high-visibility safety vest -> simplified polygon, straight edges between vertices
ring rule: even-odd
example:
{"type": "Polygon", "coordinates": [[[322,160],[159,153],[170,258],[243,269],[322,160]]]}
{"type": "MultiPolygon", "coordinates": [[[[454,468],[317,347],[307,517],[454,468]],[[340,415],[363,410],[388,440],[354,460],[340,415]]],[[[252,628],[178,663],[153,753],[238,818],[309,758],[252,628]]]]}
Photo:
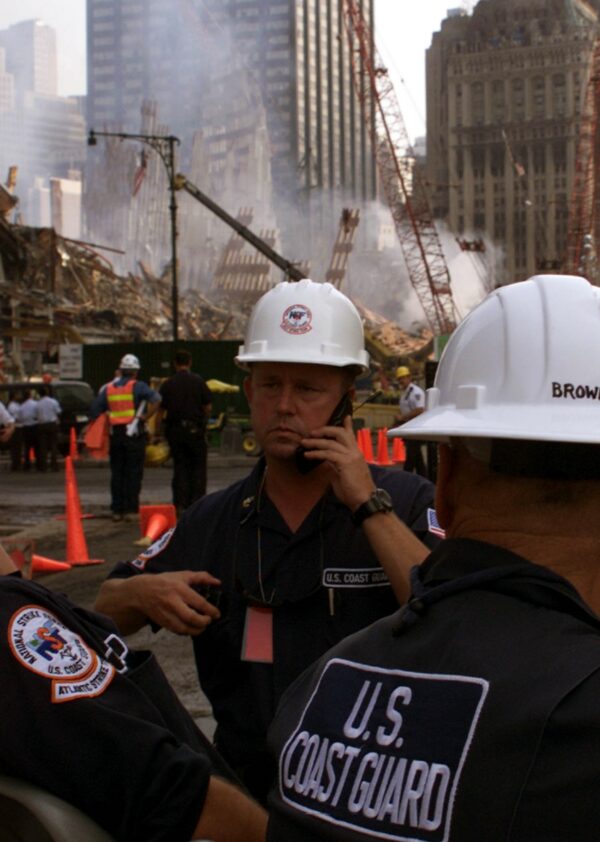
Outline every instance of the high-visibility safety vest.
{"type": "Polygon", "coordinates": [[[106,390],[106,394],[108,403],[108,415],[111,425],[118,425],[127,424],[133,420],[135,416],[134,395],[134,389],[135,379],[131,379],[121,386],[116,386],[113,382],[109,383],[106,390]]]}

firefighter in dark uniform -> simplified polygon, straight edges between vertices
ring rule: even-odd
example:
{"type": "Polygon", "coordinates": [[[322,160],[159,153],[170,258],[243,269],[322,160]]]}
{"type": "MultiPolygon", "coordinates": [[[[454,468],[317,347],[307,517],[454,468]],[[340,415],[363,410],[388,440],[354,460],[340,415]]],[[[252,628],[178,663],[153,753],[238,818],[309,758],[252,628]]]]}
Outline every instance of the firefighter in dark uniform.
{"type": "Polygon", "coordinates": [[[119,842],[188,842],[191,838],[242,842],[263,840],[266,821],[264,811],[238,788],[232,774],[180,704],[152,654],[129,651],[109,619],[87,611],[35,582],[23,580],[0,546],[0,621],[3,642],[0,646],[0,669],[3,679],[3,726],[0,737],[0,775],[39,787],[78,808],[119,842]]]}
{"type": "Polygon", "coordinates": [[[600,565],[600,404],[597,360],[600,356],[600,291],[580,277],[540,276],[495,291],[461,323],[445,348],[425,413],[391,433],[441,442],[436,511],[448,536],[411,575],[411,597],[399,611],[335,646],[286,692],[270,732],[270,744],[279,761],[279,777],[272,793],[268,840],[362,840],[370,838],[424,842],[592,842],[598,837],[600,760],[600,588],[598,584],[600,565]]]}
{"type": "Polygon", "coordinates": [[[173,475],[172,484],[173,502],[179,514],[206,493],[207,473],[207,457],[206,424],[211,411],[212,393],[202,377],[190,371],[192,359],[191,354],[183,349],[175,352],[174,363],[176,373],[161,384],[159,391],[161,396],[161,404],[158,410],[156,428],[160,429],[163,413],[166,413],[166,436],[173,461],[173,475]]]}
{"type": "Polygon", "coordinates": [[[92,404],[90,415],[93,420],[106,411],[110,425],[111,508],[114,521],[138,519],[139,497],[142,484],[147,436],[144,424],[156,411],[160,402],[160,395],[144,382],[137,379],[140,368],[139,358],[132,354],[125,354],[119,364],[119,375],[103,386],[92,404]]]}
{"type": "Polygon", "coordinates": [[[252,313],[237,362],[251,372],[245,386],[255,433],[265,453],[248,478],[197,502],[184,513],[176,528],[132,562],[118,565],[102,587],[95,607],[110,614],[125,634],[147,623],[193,637],[199,680],[211,703],[217,723],[216,746],[255,796],[264,800],[275,769],[266,751],[266,731],[282,693],[303,669],[335,642],[394,610],[407,593],[407,569],[420,561],[439,540],[434,530],[433,485],[421,477],[367,465],[357,446],[350,417],[337,411],[352,397],[354,377],[368,366],[360,317],[350,301],[330,285],[307,281],[280,284],[260,299],[252,313]],[[205,615],[202,599],[193,587],[206,575],[207,570],[214,586],[221,586],[220,619],[205,615]]]}

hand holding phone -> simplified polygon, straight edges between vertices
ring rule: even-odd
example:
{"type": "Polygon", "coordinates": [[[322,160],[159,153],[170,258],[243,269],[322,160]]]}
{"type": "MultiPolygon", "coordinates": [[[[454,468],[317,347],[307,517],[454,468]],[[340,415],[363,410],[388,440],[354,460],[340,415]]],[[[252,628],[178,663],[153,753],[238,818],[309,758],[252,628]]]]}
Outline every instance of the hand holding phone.
{"type": "MultiPolygon", "coordinates": [[[[325,426],[343,426],[345,416],[352,415],[353,409],[352,399],[347,391],[334,409],[325,426]]],[[[307,449],[300,445],[296,449],[294,456],[296,465],[301,474],[306,474],[322,463],[322,460],[312,459],[307,459],[305,455],[307,449]]]]}

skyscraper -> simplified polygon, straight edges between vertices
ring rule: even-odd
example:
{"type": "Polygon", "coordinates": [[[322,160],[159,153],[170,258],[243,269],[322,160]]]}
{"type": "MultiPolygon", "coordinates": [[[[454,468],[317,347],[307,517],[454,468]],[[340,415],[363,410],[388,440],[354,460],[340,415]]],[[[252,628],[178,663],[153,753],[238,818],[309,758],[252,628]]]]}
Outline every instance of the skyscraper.
{"type": "Polygon", "coordinates": [[[436,216],[446,219],[451,230],[460,237],[487,236],[501,258],[496,268],[498,283],[521,279],[538,272],[559,268],[565,253],[569,205],[575,169],[582,100],[589,73],[591,52],[598,33],[598,19],[590,3],[569,0],[480,0],[470,16],[459,10],[445,20],[427,52],[427,165],[436,216]]]}
{"type": "Polygon", "coordinates": [[[0,31],[0,171],[3,175],[10,166],[18,167],[16,192],[20,199],[19,210],[28,224],[41,224],[40,218],[28,202],[28,195],[35,185],[51,177],[67,179],[72,171],[82,169],[85,153],[85,124],[79,101],[75,98],[58,97],[57,92],[57,63],[55,30],[39,20],[27,20],[0,31]]]}
{"type": "MultiPolygon", "coordinates": [[[[247,108],[257,113],[256,131],[263,133],[266,112],[267,138],[277,222],[289,239],[298,239],[298,224],[312,216],[315,230],[321,229],[323,214],[331,216],[337,196],[340,202],[373,199],[376,194],[375,164],[368,134],[353,92],[350,58],[343,26],[343,0],[176,0],[168,5],[159,0],[88,0],[88,123],[98,129],[138,131],[141,100],[156,100],[160,120],[182,139],[181,152],[184,166],[189,158],[195,133],[201,129],[207,138],[220,136],[223,149],[240,134],[239,95],[222,98],[218,116],[210,93],[220,75],[232,79],[232,67],[245,87],[253,89],[247,108]],[[260,107],[253,106],[253,97],[260,99],[260,107]]],[[[373,0],[361,0],[366,21],[373,21],[373,0]]],[[[242,119],[243,131],[248,132],[248,119],[242,119]]]]}
{"type": "Polygon", "coordinates": [[[0,46],[6,51],[6,71],[14,75],[15,83],[15,90],[18,98],[22,98],[26,92],[53,96],[57,96],[57,74],[56,33],[50,26],[39,20],[25,20],[0,31],[0,46]]]}

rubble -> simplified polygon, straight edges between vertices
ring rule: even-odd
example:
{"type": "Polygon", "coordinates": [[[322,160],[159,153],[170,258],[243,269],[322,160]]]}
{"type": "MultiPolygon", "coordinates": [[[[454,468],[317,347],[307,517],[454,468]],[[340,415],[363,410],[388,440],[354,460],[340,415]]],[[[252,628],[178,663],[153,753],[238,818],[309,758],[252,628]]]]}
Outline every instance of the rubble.
{"type": "Polygon", "coordinates": [[[363,319],[367,348],[372,357],[384,365],[390,362],[414,360],[420,362],[429,357],[433,350],[433,334],[429,329],[422,327],[415,333],[409,333],[393,322],[366,307],[361,301],[354,299],[354,303],[363,319]]]}
{"type": "MultiPolygon", "coordinates": [[[[53,229],[12,225],[0,219],[0,253],[4,272],[0,276],[0,295],[2,334],[8,336],[41,327],[60,341],[84,341],[84,336],[104,333],[113,341],[138,341],[169,340],[172,336],[172,296],[170,266],[159,278],[140,262],[140,275],[119,276],[115,273],[109,260],[90,245],[59,236],[53,229]]],[[[188,291],[179,295],[181,337],[188,339],[236,339],[242,337],[247,314],[233,311],[209,300],[197,291],[188,291]]]]}
{"type": "MultiPolygon", "coordinates": [[[[114,272],[110,260],[92,245],[60,236],[52,228],[34,228],[11,224],[0,217],[0,323],[3,337],[36,335],[54,343],[96,341],[101,337],[106,341],[163,341],[172,339],[172,294],[170,266],[158,277],[142,262],[138,263],[139,275],[120,276],[114,272]]],[[[228,279],[222,263],[220,276],[209,293],[190,289],[179,294],[179,330],[182,339],[242,339],[249,313],[257,297],[264,292],[263,283],[252,284],[253,290],[241,290],[228,279]]],[[[355,301],[365,324],[369,349],[373,357],[383,364],[396,358],[422,360],[431,353],[432,334],[424,329],[417,334],[410,334],[359,302],[355,301]]]]}

